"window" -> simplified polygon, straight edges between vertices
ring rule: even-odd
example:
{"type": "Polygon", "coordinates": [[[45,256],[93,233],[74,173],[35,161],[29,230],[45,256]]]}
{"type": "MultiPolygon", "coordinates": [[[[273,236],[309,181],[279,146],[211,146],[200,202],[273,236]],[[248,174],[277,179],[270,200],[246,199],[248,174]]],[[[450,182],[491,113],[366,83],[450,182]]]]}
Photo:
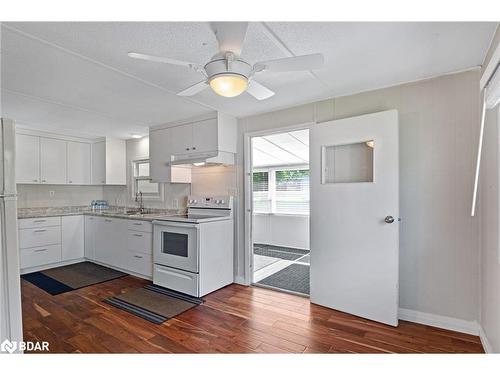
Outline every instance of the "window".
{"type": "Polygon", "coordinates": [[[143,160],[139,160],[133,161],[132,165],[133,173],[133,190],[132,194],[134,199],[137,192],[142,192],[144,200],[163,200],[163,191],[162,186],[158,183],[151,182],[150,173],[150,166],[148,158],[143,160]]]}
{"type": "Polygon", "coordinates": [[[305,167],[301,168],[282,168],[271,168],[264,170],[258,170],[253,173],[253,192],[254,212],[259,213],[294,214],[305,215],[309,215],[309,169],[305,167]]]}

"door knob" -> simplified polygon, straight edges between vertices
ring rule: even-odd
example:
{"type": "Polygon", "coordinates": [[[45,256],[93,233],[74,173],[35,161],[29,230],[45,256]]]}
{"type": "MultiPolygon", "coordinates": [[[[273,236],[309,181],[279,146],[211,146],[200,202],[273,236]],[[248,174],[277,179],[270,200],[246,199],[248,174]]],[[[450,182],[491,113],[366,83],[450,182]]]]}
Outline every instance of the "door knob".
{"type": "Polygon", "coordinates": [[[386,216],[384,220],[386,223],[390,224],[394,222],[395,220],[393,216],[386,216]]]}

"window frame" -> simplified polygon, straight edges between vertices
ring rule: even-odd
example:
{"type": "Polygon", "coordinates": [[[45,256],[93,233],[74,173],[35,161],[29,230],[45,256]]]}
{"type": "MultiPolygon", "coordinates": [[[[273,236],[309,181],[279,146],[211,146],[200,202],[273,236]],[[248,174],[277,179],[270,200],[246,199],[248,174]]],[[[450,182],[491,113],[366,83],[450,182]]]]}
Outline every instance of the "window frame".
{"type": "MultiPolygon", "coordinates": [[[[264,215],[292,216],[310,217],[310,188],[309,191],[309,211],[307,214],[301,213],[284,213],[276,211],[276,171],[293,170],[303,170],[305,169],[310,171],[310,166],[307,164],[299,164],[297,165],[275,166],[261,167],[257,167],[252,169],[252,182],[253,180],[253,173],[264,172],[268,172],[268,197],[271,202],[271,212],[261,212],[253,210],[253,214],[264,215]]],[[[253,190],[253,181],[252,184],[252,198],[255,193],[253,190]]]]}
{"type": "MultiPolygon", "coordinates": [[[[131,198],[135,199],[136,192],[138,192],[138,186],[137,188],[138,181],[150,181],[152,184],[150,175],[146,176],[139,176],[138,173],[140,164],[148,163],[151,168],[150,159],[148,158],[142,158],[138,159],[132,160],[131,165],[131,198]]],[[[159,183],[155,183],[158,187],[158,193],[143,193],[142,198],[143,200],[154,201],[164,201],[164,191],[163,184],[159,183]]]]}

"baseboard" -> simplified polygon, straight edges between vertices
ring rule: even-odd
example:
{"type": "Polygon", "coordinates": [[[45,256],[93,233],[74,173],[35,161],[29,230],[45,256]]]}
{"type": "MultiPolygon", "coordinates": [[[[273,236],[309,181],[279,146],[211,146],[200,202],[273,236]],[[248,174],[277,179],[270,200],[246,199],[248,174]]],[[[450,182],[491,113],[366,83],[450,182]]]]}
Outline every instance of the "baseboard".
{"type": "Polygon", "coordinates": [[[480,327],[478,322],[454,318],[446,316],[432,314],[408,309],[400,308],[398,311],[399,319],[412,322],[431,326],[450,330],[469,334],[479,336],[480,332],[480,327]]]}
{"type": "Polygon", "coordinates": [[[486,334],[483,329],[482,326],[479,326],[479,336],[485,353],[494,353],[494,352],[488,339],[487,338],[486,334]]]}

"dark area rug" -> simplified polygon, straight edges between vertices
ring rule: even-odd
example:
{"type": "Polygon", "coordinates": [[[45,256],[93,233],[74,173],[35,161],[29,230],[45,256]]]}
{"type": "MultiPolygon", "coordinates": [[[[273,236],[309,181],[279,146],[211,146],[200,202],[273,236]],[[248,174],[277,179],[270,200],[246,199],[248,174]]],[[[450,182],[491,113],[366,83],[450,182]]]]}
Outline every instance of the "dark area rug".
{"type": "Polygon", "coordinates": [[[204,302],[200,299],[154,285],[148,285],[142,288],[129,291],[115,297],[107,298],[104,302],[140,317],[156,324],[160,324],[171,318],[204,302]]]}
{"type": "Polygon", "coordinates": [[[307,295],[310,293],[310,289],[309,266],[295,263],[279,271],[256,283],[258,285],[263,285],[295,292],[307,295]]]}
{"type": "Polygon", "coordinates": [[[55,295],[92,285],[116,279],[128,275],[125,273],[118,271],[90,262],[83,262],[27,274],[21,276],[24,280],[28,281],[36,286],[52,295],[55,295]]]}

